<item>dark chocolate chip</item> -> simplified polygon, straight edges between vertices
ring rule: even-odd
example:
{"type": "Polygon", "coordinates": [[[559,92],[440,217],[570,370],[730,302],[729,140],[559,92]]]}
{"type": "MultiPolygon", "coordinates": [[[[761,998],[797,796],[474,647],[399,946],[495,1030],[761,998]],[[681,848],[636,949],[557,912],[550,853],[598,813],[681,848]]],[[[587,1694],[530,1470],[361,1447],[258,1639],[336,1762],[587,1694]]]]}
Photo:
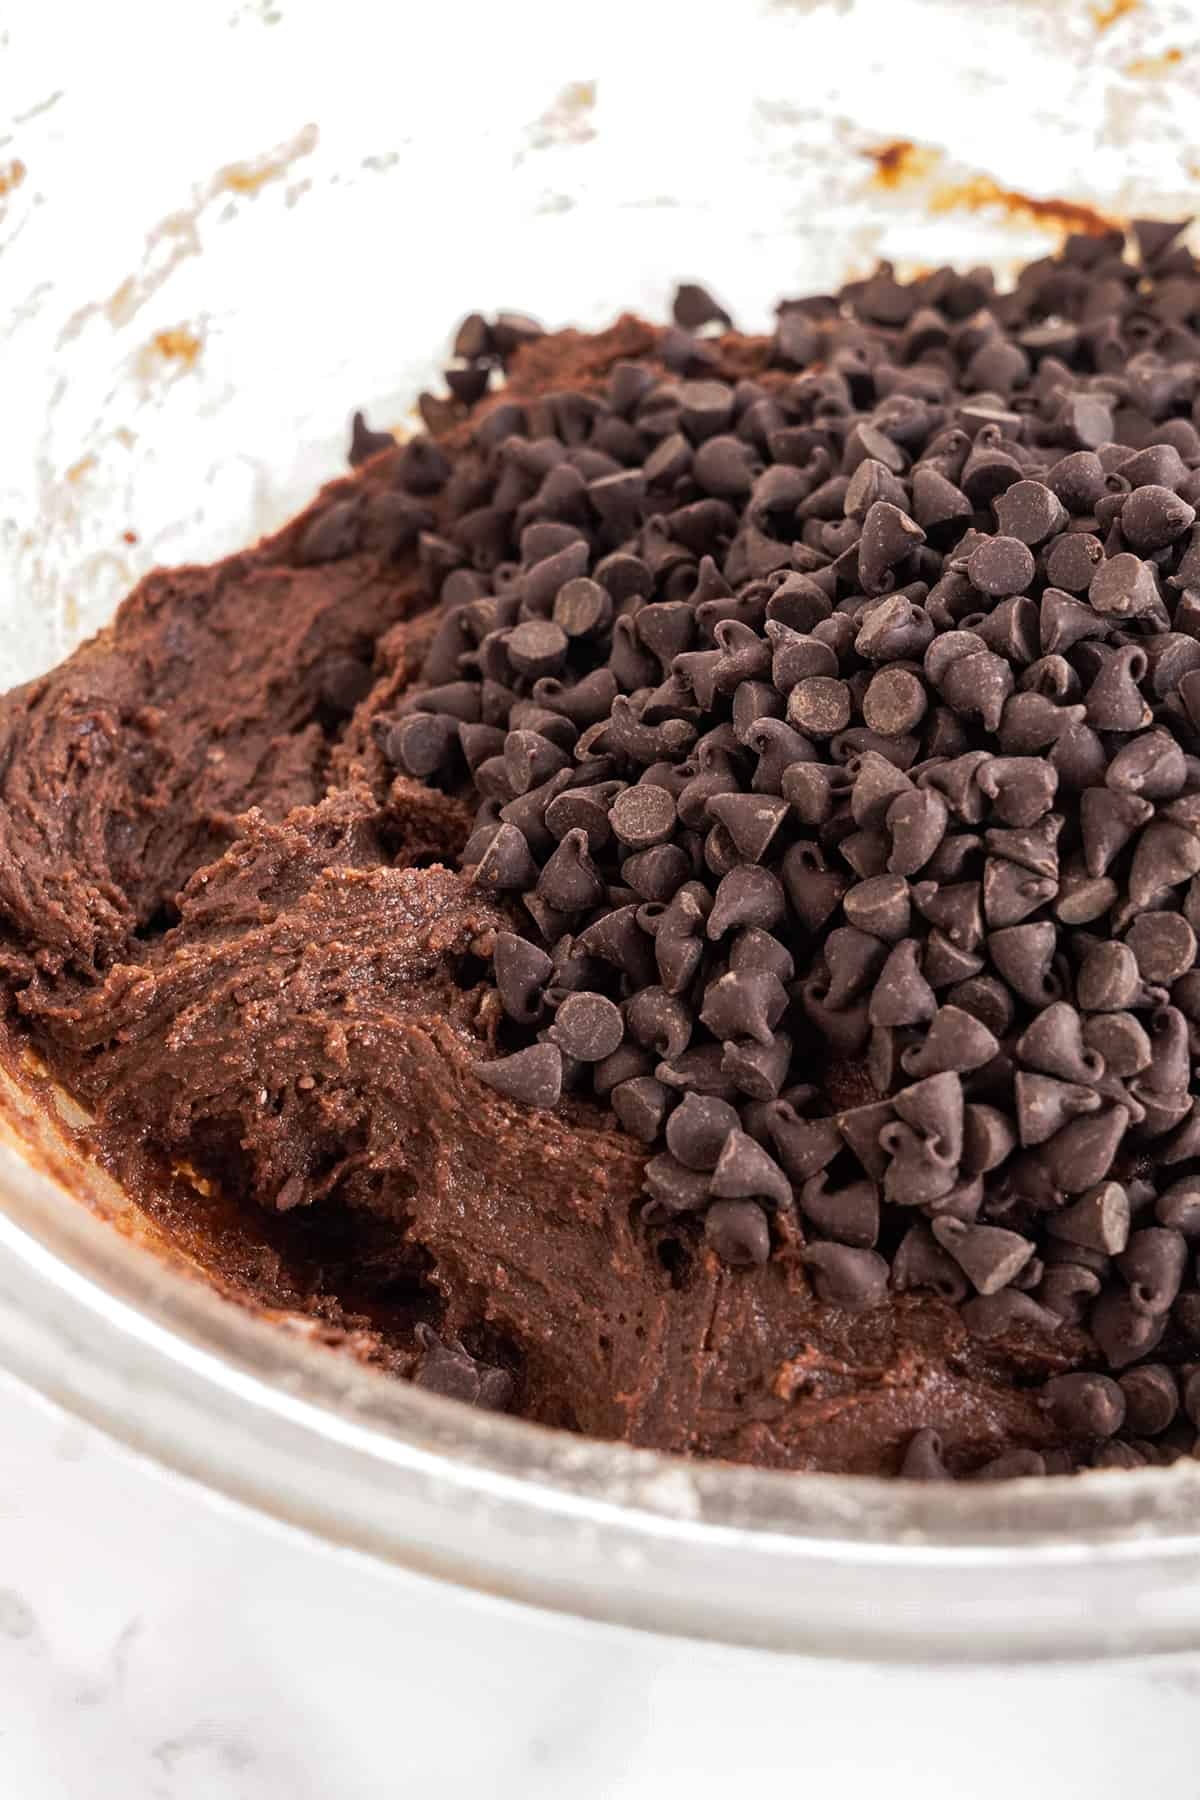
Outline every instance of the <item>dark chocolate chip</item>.
{"type": "Polygon", "coordinates": [[[1125,1395],[1118,1383],[1110,1377],[1095,1373],[1077,1372],[1053,1377],[1045,1383],[1042,1392],[1042,1401],[1058,1428],[1071,1435],[1095,1438],[1110,1438],[1121,1428],[1126,1412],[1125,1395]]]}
{"type": "Polygon", "coordinates": [[[611,1055],[621,1043],[624,1032],[624,1023],[619,1008],[610,1000],[600,994],[583,991],[570,994],[558,1005],[550,1036],[564,1054],[580,1062],[595,1063],[611,1055]]]}
{"type": "Polygon", "coordinates": [[[818,1298],[823,1302],[851,1313],[859,1313],[880,1305],[886,1297],[889,1264],[876,1251],[828,1242],[810,1244],[802,1253],[802,1259],[811,1279],[818,1298]]]}
{"type": "Polygon", "coordinates": [[[357,411],[352,415],[351,430],[351,440],[348,453],[348,460],[351,466],[357,468],[376,454],[396,447],[396,440],[392,433],[370,429],[362,411],[357,411]]]}
{"type": "Polygon", "coordinates": [[[543,994],[554,973],[554,964],[548,955],[528,940],[506,930],[496,933],[493,967],[496,983],[505,1011],[510,1018],[519,1023],[532,1024],[538,1021],[542,1012],[543,994]]]}
{"type": "Polygon", "coordinates": [[[560,1050],[551,1043],[539,1043],[497,1060],[476,1065],[476,1071],[482,1081],[501,1095],[522,1105],[545,1109],[555,1107],[561,1095],[563,1060],[560,1050]]]}
{"type": "Polygon", "coordinates": [[[1009,1285],[1033,1255],[1034,1245],[1030,1240],[1006,1229],[984,1225],[969,1225],[953,1218],[934,1218],[932,1228],[935,1239],[962,1268],[980,1295],[993,1295],[1009,1285]]]}
{"type": "Polygon", "coordinates": [[[611,1090],[609,1100],[620,1123],[629,1133],[648,1145],[655,1143],[663,1128],[672,1098],[670,1090],[652,1076],[644,1075],[630,1078],[616,1084],[611,1090]]]}
{"type": "Polygon", "coordinates": [[[733,1267],[760,1266],[768,1261],[770,1254],[770,1231],[767,1217],[761,1206],[749,1199],[720,1199],[709,1206],[705,1214],[704,1229],[705,1240],[723,1261],[733,1267]]]}

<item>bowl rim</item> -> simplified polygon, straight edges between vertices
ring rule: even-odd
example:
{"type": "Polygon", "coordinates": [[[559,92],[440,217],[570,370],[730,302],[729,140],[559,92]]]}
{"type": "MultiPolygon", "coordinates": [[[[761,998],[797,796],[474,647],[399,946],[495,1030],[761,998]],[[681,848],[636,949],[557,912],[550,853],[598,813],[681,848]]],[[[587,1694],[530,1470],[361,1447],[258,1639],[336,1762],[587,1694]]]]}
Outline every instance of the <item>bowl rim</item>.
{"type": "Polygon", "coordinates": [[[692,1637],[814,1654],[914,1661],[1072,1658],[1200,1648],[1200,1465],[965,1485],[793,1473],[704,1462],[572,1435],[428,1394],[240,1306],[94,1214],[11,1128],[0,1143],[0,1367],[159,1465],[326,1545],[483,1592],[593,1619],[692,1637]]]}

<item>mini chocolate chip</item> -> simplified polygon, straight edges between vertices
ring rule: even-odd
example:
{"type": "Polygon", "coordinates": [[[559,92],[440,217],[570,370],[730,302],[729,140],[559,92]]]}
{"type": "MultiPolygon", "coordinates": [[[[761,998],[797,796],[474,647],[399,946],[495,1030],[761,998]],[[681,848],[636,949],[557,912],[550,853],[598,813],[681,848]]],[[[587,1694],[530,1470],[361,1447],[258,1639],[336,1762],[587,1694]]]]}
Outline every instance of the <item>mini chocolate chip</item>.
{"type": "Polygon", "coordinates": [[[1084,957],[1076,977],[1076,991],[1079,1004],[1084,1011],[1095,1012],[1123,1011],[1140,995],[1141,981],[1136,957],[1129,946],[1109,940],[1093,944],[1084,957]]]}
{"type": "Polygon", "coordinates": [[[1121,533],[1133,550],[1148,553],[1163,548],[1184,534],[1196,519],[1196,509],[1169,488],[1154,483],[1139,487],[1126,499],[1120,513],[1121,533]]]}
{"type": "Polygon", "coordinates": [[[729,971],[707,986],[700,1012],[701,1021],[719,1039],[748,1037],[763,1045],[771,1045],[773,1030],[787,1006],[787,993],[776,975],[766,970],[743,970],[729,971]]]}
{"type": "Polygon", "coordinates": [[[739,1129],[738,1115],[733,1107],[719,1098],[689,1091],[668,1118],[666,1130],[666,1143],[674,1158],[687,1169],[709,1172],[716,1168],[724,1144],[730,1133],[739,1129]]]}
{"type": "Polygon", "coordinates": [[[1032,1256],[1034,1247],[1031,1241],[1006,1229],[984,1225],[969,1225],[952,1218],[935,1218],[932,1223],[934,1237],[962,1268],[981,1295],[995,1295],[1018,1275],[1032,1256]]]}
{"type": "Polygon", "coordinates": [[[923,683],[915,673],[903,668],[884,668],[872,676],[862,700],[862,711],[867,727],[887,737],[898,737],[915,730],[927,712],[928,699],[923,683]]]}
{"type": "Polygon", "coordinates": [[[476,1072],[481,1080],[498,1093],[522,1105],[545,1109],[555,1107],[561,1095],[563,1064],[561,1052],[552,1043],[539,1043],[500,1059],[476,1065],[476,1072]]]}
{"type": "Polygon", "coordinates": [[[1179,1390],[1174,1374],[1163,1364],[1147,1363],[1126,1371],[1117,1380],[1125,1401],[1124,1428],[1139,1437],[1153,1438],[1165,1431],[1177,1415],[1179,1404],[1179,1390]]]}
{"type": "Polygon", "coordinates": [[[858,571],[863,590],[870,595],[881,594],[894,584],[892,572],[926,540],[924,530],[904,511],[894,504],[881,500],[870,507],[863,521],[858,548],[858,571]]]}
{"type": "Polygon", "coordinates": [[[540,733],[529,730],[517,730],[508,732],[505,742],[503,756],[511,790],[515,797],[539,788],[571,761],[566,753],[540,733]]]}
{"type": "Polygon", "coordinates": [[[568,647],[567,635],[561,625],[547,619],[533,619],[516,627],[505,636],[504,646],[509,662],[517,672],[529,678],[557,674],[564,664],[568,647]]]}
{"type": "Polygon", "coordinates": [[[787,715],[790,724],[810,737],[827,738],[834,736],[849,724],[852,714],[850,691],[845,682],[829,676],[810,676],[799,681],[788,694],[787,715]]]}
{"type": "Polygon", "coordinates": [[[421,1360],[412,1377],[413,1385],[438,1395],[491,1410],[505,1410],[512,1400],[513,1380],[506,1370],[487,1366],[471,1356],[459,1342],[443,1344],[428,1325],[418,1325],[415,1334],[422,1351],[421,1360]]]}
{"type": "Polygon", "coordinates": [[[708,1174],[690,1169],[665,1152],[647,1162],[644,1172],[644,1189],[662,1209],[663,1213],[670,1216],[701,1211],[709,1204],[708,1174]]]}
{"type": "Polygon", "coordinates": [[[1089,602],[1097,613],[1109,617],[1123,618],[1140,617],[1159,610],[1161,602],[1152,566],[1127,552],[1121,552],[1098,565],[1088,589],[1089,602]]]}
{"type": "Polygon", "coordinates": [[[624,1024],[619,1008],[610,1000],[599,994],[584,991],[570,994],[559,1004],[549,1036],[564,1054],[582,1062],[595,1063],[612,1054],[623,1040],[624,1024]]]}
{"type": "Polygon", "coordinates": [[[495,831],[476,868],[475,879],[480,886],[497,891],[519,891],[528,889],[537,879],[537,869],[525,838],[515,825],[504,823],[495,831]]]}
{"type": "Polygon", "coordinates": [[[802,1260],[811,1277],[818,1300],[852,1313],[863,1312],[881,1304],[886,1296],[888,1264],[877,1252],[829,1242],[810,1244],[802,1253],[802,1260]]]}
{"type": "Polygon", "coordinates": [[[1044,1476],[1047,1472],[1045,1458],[1039,1453],[1031,1449],[1014,1449],[988,1461],[975,1471],[975,1478],[979,1480],[1013,1480],[1044,1476]]]}
{"type": "Polygon", "coordinates": [[[878,1186],[865,1178],[830,1192],[826,1172],[812,1174],[804,1183],[800,1195],[800,1205],[805,1215],[828,1237],[856,1248],[872,1248],[877,1241],[880,1225],[880,1198],[878,1186]]]}
{"type": "Polygon", "coordinates": [[[896,943],[908,933],[911,918],[911,897],[908,883],[901,877],[889,874],[871,878],[855,885],[846,892],[843,904],[846,918],[860,929],[888,942],[896,943]]]}
{"type": "Polygon", "coordinates": [[[729,1132],[722,1146],[710,1184],[711,1193],[723,1199],[758,1198],[778,1206],[788,1206],[792,1199],[791,1184],[778,1165],[765,1149],[738,1126],[729,1132]]]}
{"type": "Polygon", "coordinates": [[[646,783],[637,783],[616,796],[609,814],[613,832],[631,850],[647,849],[669,840],[676,823],[676,803],[670,792],[662,787],[646,783]]]}
{"type": "Polygon", "coordinates": [[[493,966],[496,983],[505,1011],[510,1018],[521,1024],[535,1024],[541,1016],[544,990],[554,974],[554,965],[550,957],[528,940],[508,931],[501,931],[496,934],[493,966]]]}
{"type": "Polygon", "coordinates": [[[1152,801],[1169,800],[1182,792],[1187,782],[1187,763],[1182,748],[1166,731],[1159,729],[1143,733],[1118,749],[1106,772],[1105,785],[1111,789],[1139,794],[1152,801]]]}
{"type": "MultiPolygon", "coordinates": [[[[601,788],[568,787],[555,794],[546,807],[543,816],[545,828],[555,840],[561,841],[572,828],[584,831],[589,851],[594,854],[604,849],[612,838],[605,789],[601,788]]],[[[628,878],[623,864],[623,874],[628,878]]]]}
{"type": "Polygon", "coordinates": [[[352,415],[351,438],[347,459],[351,467],[357,468],[376,454],[396,447],[396,440],[392,433],[370,429],[362,411],[357,411],[352,415]]]}
{"type": "Polygon", "coordinates": [[[932,1019],[938,1007],[933,991],[920,971],[918,941],[910,937],[903,939],[892,948],[874,986],[870,1001],[869,1014],[872,1023],[877,1026],[900,1027],[914,1026],[932,1019]]]}
{"type": "Polygon", "coordinates": [[[1124,1251],[1117,1257],[1117,1265],[1129,1286],[1129,1299],[1136,1309],[1156,1316],[1167,1314],[1180,1288],[1187,1260],[1187,1245],[1182,1233],[1156,1226],[1132,1232],[1124,1251]]]}
{"type": "Polygon", "coordinates": [[[1042,1388],[1042,1400],[1055,1423],[1061,1430],[1076,1436],[1107,1438],[1114,1436],[1124,1421],[1126,1409],[1125,1395],[1116,1381],[1101,1374],[1078,1372],[1051,1377],[1042,1388]]]}
{"type": "Polygon", "coordinates": [[[693,1026],[693,1015],[680,999],[657,984],[641,988],[628,1002],[626,1017],[630,1032],[639,1043],[654,1050],[657,1056],[672,1061],[686,1049],[691,1039],[693,1026]]]}
{"type": "Polygon", "coordinates": [[[1025,1148],[1044,1143],[1072,1118],[1099,1111],[1102,1096],[1093,1089],[1069,1083],[1050,1076],[1018,1070],[1014,1082],[1016,1111],[1020,1141],[1025,1148]]]}
{"type": "Polygon", "coordinates": [[[904,1479],[923,1481],[947,1481],[952,1479],[944,1461],[944,1446],[940,1434],[932,1428],[926,1427],[914,1433],[905,1447],[898,1473],[904,1479]]]}
{"type": "Polygon", "coordinates": [[[1066,1242],[1112,1255],[1121,1254],[1128,1242],[1130,1226],[1130,1208],[1126,1189],[1116,1182],[1109,1181],[1101,1183],[1065,1209],[1054,1214],[1047,1220],[1047,1229],[1056,1237],[1066,1242]]]}
{"type": "Polygon", "coordinates": [[[784,891],[777,876],[766,870],[756,867],[740,867],[725,875],[719,883],[706,927],[708,939],[718,942],[730,929],[740,926],[755,926],[768,931],[785,916],[784,891]]]}
{"type": "Polygon", "coordinates": [[[1048,485],[1038,480],[1020,480],[995,499],[994,508],[1001,532],[1029,546],[1037,546],[1064,529],[1068,522],[1068,514],[1060,499],[1048,485]]]}
{"type": "Polygon", "coordinates": [[[581,828],[569,830],[536,878],[537,893],[551,908],[564,913],[584,911],[599,904],[604,895],[604,882],[588,850],[586,834],[581,828]]]}
{"type": "Polygon", "coordinates": [[[974,550],[967,562],[967,573],[972,585],[984,593],[998,597],[1024,593],[1033,579],[1035,564],[1033,555],[1026,543],[1017,537],[997,536],[985,540],[974,550]]]}
{"type": "Polygon", "coordinates": [[[459,739],[459,727],[449,715],[430,713],[413,713],[385,727],[379,745],[388,761],[416,779],[427,779],[447,767],[453,747],[459,739]]]}
{"type": "Polygon", "coordinates": [[[664,902],[672,897],[687,878],[691,866],[687,854],[679,845],[662,845],[626,856],[621,866],[622,877],[626,884],[645,900],[664,902]]]}
{"type": "Polygon", "coordinates": [[[1078,1192],[1104,1180],[1110,1171],[1130,1121],[1130,1106],[1117,1104],[1095,1114],[1077,1119],[1065,1126],[1043,1147],[1040,1160],[1046,1175],[1055,1186],[1065,1192],[1078,1192]]]}
{"type": "Polygon", "coordinates": [[[1192,1176],[1185,1177],[1171,1185],[1158,1197],[1155,1207],[1155,1217],[1160,1224],[1179,1231],[1189,1240],[1200,1238],[1200,1177],[1192,1176]]]}
{"type": "Polygon", "coordinates": [[[672,1099],[670,1090],[652,1076],[644,1075],[630,1078],[614,1085],[609,1096],[610,1103],[622,1127],[645,1144],[653,1144],[661,1134],[672,1099]]]}
{"type": "Polygon", "coordinates": [[[704,1227],[705,1240],[725,1264],[735,1267],[763,1265],[768,1261],[770,1253],[770,1231],[766,1215],[761,1206],[748,1199],[716,1200],[706,1211],[704,1227]]]}
{"type": "Polygon", "coordinates": [[[564,583],[554,600],[553,621],[570,640],[596,636],[607,628],[611,622],[613,611],[612,599],[607,590],[598,582],[580,575],[564,583]]]}
{"type": "Polygon", "coordinates": [[[958,1007],[948,1003],[937,1009],[921,1043],[905,1050],[901,1057],[902,1066],[910,1077],[919,1078],[943,1072],[962,1074],[985,1066],[999,1051],[999,1041],[982,1022],[958,1007]]]}

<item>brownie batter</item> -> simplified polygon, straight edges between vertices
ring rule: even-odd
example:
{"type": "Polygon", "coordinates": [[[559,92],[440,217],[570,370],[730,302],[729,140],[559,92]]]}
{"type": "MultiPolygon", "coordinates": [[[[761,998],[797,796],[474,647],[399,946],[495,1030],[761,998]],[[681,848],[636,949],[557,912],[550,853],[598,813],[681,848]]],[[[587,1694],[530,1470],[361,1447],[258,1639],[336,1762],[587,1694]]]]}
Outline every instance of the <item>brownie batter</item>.
{"type": "MultiPolygon", "coordinates": [[[[1109,1369],[1081,1308],[1011,1305],[986,1327],[935,1265],[903,1275],[897,1253],[912,1216],[892,1207],[873,1236],[885,1281],[869,1298],[824,1279],[814,1244],[855,1241],[784,1204],[770,1212],[769,1254],[739,1257],[688,1210],[646,1201],[648,1145],[585,1079],[541,1106],[516,1066],[522,1038],[492,968],[498,933],[540,941],[521,898],[538,884],[477,877],[497,831],[480,833],[478,763],[449,764],[419,699],[453,595],[484,594],[528,522],[529,480],[515,480],[511,508],[496,493],[488,444],[513,431],[504,409],[526,406],[516,465],[544,476],[538,445],[582,443],[587,399],[642,380],[756,384],[744,408],[795,388],[805,364],[840,371],[844,411],[874,405],[854,315],[893,346],[924,319],[931,373],[946,372],[949,334],[1001,303],[981,277],[966,299],[948,272],[915,296],[884,275],[834,301],[782,312],[775,338],[691,336],[721,311],[690,287],[679,326],[662,331],[629,317],[599,335],[547,334],[517,316],[465,322],[446,400],[423,400],[429,431],[401,447],[357,421],[352,459],[360,466],[275,537],[214,567],[158,571],[143,581],[96,640],[0,703],[0,963],[10,1023],[92,1113],[105,1156],[125,1177],[203,1219],[236,1218],[245,1291],[352,1339],[355,1350],[441,1391],[603,1438],[786,1469],[939,1476],[1069,1470],[1095,1462],[1165,1460],[1190,1450],[1195,1435],[1153,1370],[1190,1354],[1176,1320],[1145,1380],[1138,1428],[1116,1443],[1102,1388],[1069,1405],[1053,1378],[1109,1369]]],[[[839,1059],[837,1043],[804,1070],[820,1116],[876,1099],[861,1051],[839,1059]]],[[[1004,410],[1052,351],[1027,349],[1024,370],[976,369],[977,409],[1004,410]]],[[[761,538],[786,555],[807,481],[759,513],[761,538]]],[[[1056,313],[1068,314],[1099,253],[1082,239],[1061,263],[1056,313]]],[[[771,426],[811,437],[779,448],[779,468],[797,471],[821,444],[810,414],[771,426]]],[[[971,567],[989,606],[1031,580],[1031,569],[971,567]]],[[[877,693],[877,723],[920,691],[900,663],[877,693]]],[[[1062,368],[1105,369],[1072,326],[1051,345],[1062,368]]],[[[905,469],[921,445],[898,450],[877,430],[865,442],[888,505],[889,447],[905,469]]],[[[627,464],[639,455],[624,408],[603,453],[627,464]]],[[[812,730],[843,698],[808,675],[812,730]]],[[[708,484],[741,505],[736,456],[708,484]]],[[[853,530],[830,536],[824,567],[858,540],[853,530]]],[[[827,510],[807,515],[844,523],[845,479],[827,510]]],[[[620,522],[602,548],[614,553],[633,533],[620,522]]],[[[995,319],[978,344],[1012,345],[995,319]]],[[[575,517],[565,482],[559,520],[575,517]]]]}

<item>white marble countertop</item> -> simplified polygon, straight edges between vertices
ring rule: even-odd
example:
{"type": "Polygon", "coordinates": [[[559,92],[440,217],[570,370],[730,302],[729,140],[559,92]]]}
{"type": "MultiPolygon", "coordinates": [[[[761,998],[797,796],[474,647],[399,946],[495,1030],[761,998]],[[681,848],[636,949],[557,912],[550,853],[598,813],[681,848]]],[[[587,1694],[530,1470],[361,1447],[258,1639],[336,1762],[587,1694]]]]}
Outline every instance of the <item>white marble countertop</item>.
{"type": "Polygon", "coordinates": [[[425,1793],[504,1800],[724,1799],[751,1780],[769,1796],[836,1777],[838,1795],[958,1796],[976,1800],[1155,1793],[1192,1794],[1200,1658],[1152,1665],[1023,1671],[883,1670],[727,1651],[579,1624],[476,1598],[328,1551],[157,1471],[12,1385],[0,1386],[0,1794],[15,1800],[371,1800],[425,1793]]]}

